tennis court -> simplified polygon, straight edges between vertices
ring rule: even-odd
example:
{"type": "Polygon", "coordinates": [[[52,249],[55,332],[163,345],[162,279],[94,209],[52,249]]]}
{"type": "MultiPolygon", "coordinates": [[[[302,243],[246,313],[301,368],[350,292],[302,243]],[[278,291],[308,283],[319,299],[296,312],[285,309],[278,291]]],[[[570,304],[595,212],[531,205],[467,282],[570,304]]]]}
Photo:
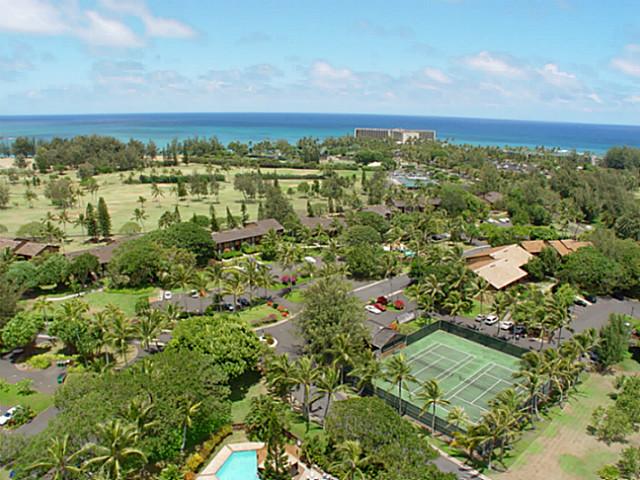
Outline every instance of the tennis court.
{"type": "MultiPolygon", "coordinates": [[[[442,330],[438,330],[393,354],[404,354],[417,382],[409,382],[402,394],[404,398],[419,408],[423,406],[414,396],[420,389],[420,384],[426,380],[435,378],[451,404],[445,407],[438,406],[436,412],[437,417],[445,419],[450,408],[454,406],[462,406],[472,422],[476,422],[488,409],[489,402],[499,393],[515,384],[513,374],[518,368],[519,358],[493,349],[442,330]]],[[[377,380],[375,386],[397,396],[397,387],[384,380],[377,380]]]]}

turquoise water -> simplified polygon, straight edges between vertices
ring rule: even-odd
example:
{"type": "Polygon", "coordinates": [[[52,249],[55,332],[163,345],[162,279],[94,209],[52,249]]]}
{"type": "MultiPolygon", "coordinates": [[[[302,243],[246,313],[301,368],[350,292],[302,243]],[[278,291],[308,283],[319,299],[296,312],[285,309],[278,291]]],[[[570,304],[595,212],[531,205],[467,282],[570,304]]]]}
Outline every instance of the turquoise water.
{"type": "Polygon", "coordinates": [[[259,480],[258,473],[257,454],[255,450],[251,450],[249,451],[233,452],[218,471],[216,475],[219,480],[259,480]]]}
{"type": "Polygon", "coordinates": [[[640,146],[640,126],[562,123],[442,117],[344,114],[272,113],[159,113],[151,114],[58,115],[52,116],[0,116],[0,142],[9,142],[17,136],[26,136],[44,139],[92,134],[109,135],[125,140],[133,138],[143,141],[154,140],[160,147],[175,139],[197,136],[204,137],[217,136],[220,141],[226,144],[231,141],[256,142],[266,139],[286,139],[292,143],[305,136],[321,138],[352,135],[355,127],[436,129],[439,139],[449,139],[456,143],[467,143],[480,145],[543,146],[601,153],[614,145],[629,145],[640,146]]]}

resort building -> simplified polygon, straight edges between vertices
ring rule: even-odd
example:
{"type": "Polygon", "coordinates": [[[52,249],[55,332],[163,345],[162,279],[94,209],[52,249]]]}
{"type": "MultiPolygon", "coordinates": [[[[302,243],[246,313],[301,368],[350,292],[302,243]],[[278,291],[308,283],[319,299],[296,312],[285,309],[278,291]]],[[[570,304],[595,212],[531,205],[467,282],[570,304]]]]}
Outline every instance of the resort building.
{"type": "Polygon", "coordinates": [[[525,278],[528,274],[522,267],[534,256],[518,245],[511,245],[489,248],[465,256],[468,267],[495,289],[499,290],[507,287],[525,278]]]}
{"type": "Polygon", "coordinates": [[[592,246],[592,243],[588,241],[579,241],[571,239],[564,239],[562,240],[553,240],[549,241],[541,240],[530,240],[521,242],[521,246],[528,252],[535,255],[539,254],[544,248],[553,248],[561,256],[565,256],[578,250],[583,247],[592,246]]]}
{"type": "Polygon", "coordinates": [[[70,252],[64,255],[71,261],[82,254],[89,254],[96,257],[101,268],[104,270],[112,260],[115,251],[119,246],[141,235],[133,235],[117,239],[112,239],[105,245],[97,246],[87,249],[70,252]]]}
{"type": "Polygon", "coordinates": [[[244,227],[225,231],[215,232],[211,235],[216,245],[216,249],[220,252],[227,250],[239,249],[242,244],[254,245],[259,244],[261,240],[268,232],[272,230],[281,234],[284,230],[283,226],[275,219],[267,219],[249,223],[247,223],[244,227]]]}
{"type": "Polygon", "coordinates": [[[301,216],[299,218],[302,225],[309,230],[316,230],[319,228],[328,233],[336,232],[346,225],[344,218],[336,216],[332,217],[322,216],[315,217],[301,216]]]}
{"type": "Polygon", "coordinates": [[[435,130],[413,130],[401,129],[363,128],[356,128],[353,135],[357,138],[382,139],[390,139],[398,143],[403,144],[410,141],[421,140],[436,140],[436,134],[435,130]]]}
{"type": "Polygon", "coordinates": [[[60,247],[57,245],[32,241],[25,239],[18,239],[0,238],[0,251],[3,250],[8,249],[15,255],[24,259],[29,260],[40,255],[48,253],[54,253],[58,252],[60,247]]]}

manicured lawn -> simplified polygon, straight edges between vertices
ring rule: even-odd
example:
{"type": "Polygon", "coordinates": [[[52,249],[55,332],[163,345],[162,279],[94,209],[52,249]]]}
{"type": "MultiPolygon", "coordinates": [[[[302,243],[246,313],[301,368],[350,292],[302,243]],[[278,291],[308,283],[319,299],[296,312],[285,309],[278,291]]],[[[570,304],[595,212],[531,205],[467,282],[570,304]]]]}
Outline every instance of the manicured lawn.
{"type": "Polygon", "coordinates": [[[249,411],[252,398],[265,394],[267,390],[265,385],[254,375],[249,375],[233,387],[231,398],[232,402],[231,411],[232,423],[243,423],[249,411]]]}
{"type": "Polygon", "coordinates": [[[302,290],[298,289],[294,289],[293,291],[285,296],[286,299],[292,302],[297,303],[302,303],[304,299],[304,295],[302,290]]]}
{"type": "Polygon", "coordinates": [[[470,318],[474,318],[481,313],[486,314],[490,313],[491,309],[491,305],[486,299],[486,297],[481,309],[481,303],[477,300],[473,300],[473,304],[472,308],[469,312],[461,314],[464,317],[470,318]]]}
{"type": "MultiPolygon", "coordinates": [[[[68,210],[70,217],[74,218],[86,208],[86,204],[90,202],[95,206],[100,196],[104,198],[109,208],[114,233],[118,233],[123,224],[131,221],[133,210],[140,205],[135,202],[141,195],[147,199],[145,208],[148,218],[144,223],[145,230],[151,230],[157,227],[158,219],[164,211],[173,209],[178,204],[182,218],[189,218],[195,213],[199,215],[209,215],[209,206],[214,203],[219,221],[224,223],[226,206],[239,217],[243,195],[232,187],[235,174],[249,171],[247,168],[234,167],[227,171],[220,171],[226,176],[226,182],[221,182],[218,198],[211,196],[200,199],[193,197],[178,201],[172,192],[170,184],[159,184],[163,196],[153,199],[150,184],[124,184],[123,180],[128,177],[129,172],[125,172],[122,179],[118,173],[98,175],[94,177],[100,187],[96,195],[87,195],[81,199],[80,204],[68,210]]],[[[26,188],[22,183],[10,185],[10,198],[9,207],[3,211],[1,223],[8,228],[8,235],[13,236],[21,225],[34,221],[40,221],[48,212],[57,213],[43,193],[49,175],[38,175],[42,181],[41,185],[31,188],[38,195],[31,209],[24,196],[26,188]]],[[[71,239],[65,247],[65,251],[87,248],[81,228],[68,224],[65,229],[71,239]]],[[[307,199],[296,192],[290,199],[296,211],[305,212],[307,199]]],[[[320,170],[311,170],[279,169],[269,168],[267,172],[301,175],[308,173],[317,174],[320,170]]],[[[178,167],[185,175],[197,172],[206,173],[204,165],[182,165],[178,167]]],[[[280,187],[286,192],[289,187],[296,188],[301,180],[280,180],[280,187]]],[[[246,204],[251,219],[257,219],[258,201],[246,204]]],[[[338,171],[338,175],[351,175],[359,172],[347,171],[338,171]]],[[[171,170],[156,166],[156,171],[161,174],[171,170]]],[[[69,177],[76,181],[75,172],[70,172],[69,177]]],[[[133,177],[137,178],[141,172],[133,172],[133,177]]],[[[151,169],[146,169],[144,173],[149,174],[151,169]]]]}
{"type": "Polygon", "coordinates": [[[8,384],[7,391],[0,391],[0,405],[5,410],[17,405],[30,406],[36,413],[39,413],[53,405],[53,396],[44,393],[38,392],[33,393],[27,396],[23,396],[18,394],[15,384],[8,384]]]}
{"type": "Polygon", "coordinates": [[[255,325],[256,326],[264,323],[267,321],[262,321],[271,315],[276,315],[276,321],[277,321],[283,318],[280,312],[272,307],[265,304],[243,310],[238,312],[237,316],[242,319],[246,321],[251,325],[255,325]]]}
{"type": "Polygon", "coordinates": [[[322,427],[318,424],[312,421],[310,424],[309,430],[310,431],[306,432],[306,426],[305,421],[302,415],[293,414],[291,419],[290,428],[290,432],[300,439],[304,439],[306,435],[314,436],[322,432],[322,427]]]}
{"type": "Polygon", "coordinates": [[[83,301],[89,304],[90,308],[94,311],[100,310],[110,304],[112,304],[121,309],[126,315],[130,317],[135,315],[135,306],[137,301],[142,298],[147,298],[159,295],[159,290],[155,288],[147,288],[134,290],[134,289],[94,292],[88,294],[79,298],[83,301]]]}

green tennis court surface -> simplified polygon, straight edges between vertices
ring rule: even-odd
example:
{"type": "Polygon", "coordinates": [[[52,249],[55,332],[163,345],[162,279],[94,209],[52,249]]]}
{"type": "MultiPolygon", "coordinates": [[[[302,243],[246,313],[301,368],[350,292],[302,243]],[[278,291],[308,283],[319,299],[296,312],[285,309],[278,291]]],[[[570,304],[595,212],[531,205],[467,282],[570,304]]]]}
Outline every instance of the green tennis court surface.
{"type": "MultiPolygon", "coordinates": [[[[439,330],[402,349],[393,355],[404,354],[418,383],[409,382],[402,393],[403,398],[421,409],[423,405],[413,397],[420,389],[420,383],[435,377],[451,404],[445,407],[437,406],[436,415],[445,420],[450,407],[462,406],[472,422],[476,422],[488,409],[489,402],[500,392],[514,385],[513,372],[518,369],[518,358],[441,330],[439,330]]],[[[375,386],[397,396],[397,387],[384,380],[377,380],[375,386]]]]}

